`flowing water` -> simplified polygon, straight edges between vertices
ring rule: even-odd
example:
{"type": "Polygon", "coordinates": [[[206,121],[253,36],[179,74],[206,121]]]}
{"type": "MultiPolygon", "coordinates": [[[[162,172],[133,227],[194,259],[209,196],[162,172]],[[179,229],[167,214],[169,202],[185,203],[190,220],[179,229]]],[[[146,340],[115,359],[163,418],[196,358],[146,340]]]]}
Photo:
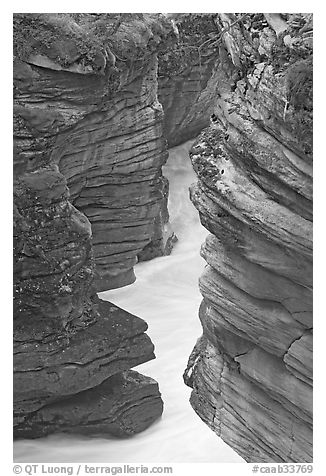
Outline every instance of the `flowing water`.
{"type": "Polygon", "coordinates": [[[155,345],[156,360],[138,366],[136,370],[152,377],[158,381],[164,404],[164,412],[162,418],[145,431],[131,438],[126,439],[104,438],[92,438],[76,436],[58,435],[32,440],[21,440],[14,443],[14,458],[16,462],[76,462],[138,463],[173,462],[186,463],[195,462],[226,463],[244,462],[238,455],[211,431],[199,418],[189,404],[190,389],[183,383],[182,375],[193,347],[201,332],[198,310],[201,298],[198,288],[198,279],[205,264],[199,255],[200,246],[208,232],[200,224],[197,212],[189,200],[188,188],[195,178],[188,155],[189,142],[170,150],[169,161],[164,168],[164,175],[169,179],[170,185],[169,207],[171,224],[179,239],[171,255],[138,264],[135,269],[137,279],[135,283],[123,288],[100,293],[100,298],[108,300],[132,313],[145,319],[149,326],[148,333],[155,345]]]}

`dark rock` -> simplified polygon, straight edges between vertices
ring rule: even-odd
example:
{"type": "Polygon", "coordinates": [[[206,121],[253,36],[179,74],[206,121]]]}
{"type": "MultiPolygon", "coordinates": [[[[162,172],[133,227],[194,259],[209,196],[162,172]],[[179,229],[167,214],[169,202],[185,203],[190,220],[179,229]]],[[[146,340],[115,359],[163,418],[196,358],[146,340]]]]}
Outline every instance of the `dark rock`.
{"type": "Polygon", "coordinates": [[[178,41],[175,45],[159,55],[159,99],[163,106],[165,116],[164,121],[164,134],[168,141],[170,147],[178,145],[196,137],[201,130],[209,124],[210,115],[213,111],[219,73],[220,60],[217,48],[211,46],[219,33],[215,22],[216,14],[177,14],[171,15],[174,19],[179,34],[178,41]]]}
{"type": "Polygon", "coordinates": [[[154,230],[152,240],[138,255],[138,261],[146,261],[161,256],[169,255],[172,251],[174,244],[178,241],[177,237],[173,231],[169,222],[168,204],[169,186],[168,179],[164,180],[163,199],[160,211],[154,222],[154,230]]]}
{"type": "Polygon", "coordinates": [[[133,281],[133,266],[139,253],[152,239],[156,217],[160,216],[164,185],[161,168],[167,156],[166,144],[161,131],[162,113],[156,98],[156,51],[173,41],[174,35],[170,21],[159,15],[134,16],[77,14],[19,14],[14,16],[14,84],[15,88],[14,111],[14,358],[14,436],[19,437],[36,437],[59,431],[106,433],[124,436],[143,430],[161,414],[163,406],[157,384],[147,377],[128,371],[132,367],[154,358],[154,346],[145,332],[148,327],[144,321],[94,296],[95,291],[133,281]]]}
{"type": "MultiPolygon", "coordinates": [[[[285,20],[275,14],[267,15],[267,24],[259,23],[254,15],[219,14],[217,22],[225,32],[220,51],[224,58],[211,126],[200,135],[189,154],[199,180],[191,190],[191,198],[199,212],[202,223],[211,233],[202,248],[202,255],[208,264],[200,280],[200,289],[204,299],[200,311],[203,334],[190,357],[184,376],[186,384],[192,387],[191,404],[201,418],[248,462],[312,462],[312,147],[312,114],[311,87],[312,45],[292,24],[292,14],[285,20]],[[254,46],[258,37],[258,51],[254,46]]],[[[311,15],[298,15],[305,25],[311,25],[311,15]]]]}
{"type": "Polygon", "coordinates": [[[146,429],[162,414],[163,405],[157,383],[152,379],[132,370],[114,375],[95,387],[43,407],[29,415],[22,424],[15,427],[15,436],[26,438],[35,438],[56,432],[75,433],[89,435],[112,435],[120,437],[131,436],[146,429]]]}
{"type": "MultiPolygon", "coordinates": [[[[134,279],[133,268],[141,251],[152,241],[165,240],[160,216],[164,201],[165,182],[161,169],[168,156],[166,141],[163,136],[163,112],[157,97],[157,53],[170,47],[175,40],[175,33],[170,20],[159,14],[98,14],[19,14],[14,17],[14,75],[15,97],[14,101],[16,166],[19,174],[27,169],[31,171],[50,164],[57,164],[61,173],[65,176],[73,205],[85,215],[91,223],[96,271],[97,290],[103,290],[131,283],[134,279]]],[[[164,253],[161,247],[156,253],[164,253]]]]}
{"type": "Polygon", "coordinates": [[[108,377],[154,358],[154,347],[149,338],[145,333],[147,326],[145,322],[108,302],[99,300],[96,304],[92,303],[99,316],[96,322],[83,329],[75,329],[47,339],[26,342],[16,341],[14,347],[14,391],[15,403],[21,415],[30,404],[40,407],[63,396],[72,395],[99,384],[108,377]]]}

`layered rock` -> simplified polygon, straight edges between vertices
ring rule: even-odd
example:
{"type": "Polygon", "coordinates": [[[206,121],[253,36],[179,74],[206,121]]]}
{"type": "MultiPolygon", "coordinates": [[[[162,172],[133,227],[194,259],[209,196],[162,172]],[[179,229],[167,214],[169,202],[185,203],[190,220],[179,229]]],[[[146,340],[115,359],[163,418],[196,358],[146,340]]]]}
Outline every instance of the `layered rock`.
{"type": "Polygon", "coordinates": [[[14,233],[14,435],[20,437],[36,437],[59,431],[127,436],[144,429],[161,415],[163,406],[156,381],[128,369],[154,358],[154,347],[146,333],[147,325],[144,321],[93,295],[94,290],[129,282],[136,256],[153,237],[159,241],[156,221],[158,216],[165,218],[166,185],[160,170],[167,153],[161,130],[161,109],[156,100],[155,79],[156,64],[155,51],[174,38],[173,28],[161,16],[80,15],[25,14],[15,16],[15,76],[14,233]],[[121,54],[119,68],[110,47],[121,54]],[[98,277],[94,283],[96,265],[98,277]]]}
{"type": "Polygon", "coordinates": [[[158,389],[158,384],[152,379],[130,370],[112,376],[96,387],[82,392],[77,397],[73,396],[57,402],[47,405],[36,412],[32,413],[23,425],[19,425],[15,431],[16,436],[25,438],[34,437],[39,437],[56,432],[60,432],[90,435],[99,434],[108,434],[119,437],[131,436],[146,429],[162,411],[162,402],[158,389]]]}
{"type": "Polygon", "coordinates": [[[164,134],[168,141],[170,147],[183,143],[197,136],[201,130],[209,124],[209,118],[213,110],[217,84],[218,72],[220,65],[218,49],[211,45],[218,34],[218,27],[216,23],[217,14],[170,14],[178,30],[178,43],[159,55],[159,99],[163,106],[164,112],[164,134]]]}
{"type": "Polygon", "coordinates": [[[154,358],[153,345],[145,333],[147,326],[145,322],[107,302],[101,301],[89,294],[94,274],[94,261],[92,255],[90,222],[69,201],[69,192],[64,178],[56,165],[50,165],[18,176],[15,185],[15,245],[14,268],[15,285],[14,330],[14,436],[35,437],[57,431],[100,432],[123,435],[129,435],[145,428],[162,413],[162,402],[156,383],[145,376],[123,373],[134,366],[154,358]]]}
{"type": "Polygon", "coordinates": [[[311,15],[290,15],[262,14],[230,15],[220,14],[220,55],[223,60],[215,105],[210,127],[202,133],[190,154],[199,181],[191,188],[191,198],[199,212],[202,223],[211,233],[202,248],[202,255],[208,264],[200,280],[200,289],[204,298],[199,313],[204,333],[195,346],[184,375],[185,382],[192,387],[191,404],[201,418],[248,462],[312,462],[312,60],[312,30],[311,15]]]}
{"type": "Polygon", "coordinates": [[[171,21],[160,15],[124,14],[52,14],[26,15],[15,16],[14,26],[15,52],[14,74],[15,86],[15,144],[21,162],[29,162],[30,169],[41,164],[55,163],[66,179],[70,192],[70,200],[90,221],[93,234],[93,246],[97,272],[96,289],[103,290],[129,284],[134,281],[133,265],[137,262],[137,257],[148,244],[154,241],[159,255],[168,252],[173,235],[169,227],[165,203],[166,185],[161,169],[167,158],[167,146],[162,130],[163,112],[157,97],[157,52],[165,50],[175,41],[176,36],[171,21]]]}

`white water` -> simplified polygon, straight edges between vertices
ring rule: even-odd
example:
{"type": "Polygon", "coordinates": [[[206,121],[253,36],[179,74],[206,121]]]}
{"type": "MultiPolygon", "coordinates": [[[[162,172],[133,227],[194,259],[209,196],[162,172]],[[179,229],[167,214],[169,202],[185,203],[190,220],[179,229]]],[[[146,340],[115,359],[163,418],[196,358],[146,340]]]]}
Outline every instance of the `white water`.
{"type": "Polygon", "coordinates": [[[137,366],[138,371],[154,378],[158,381],[164,404],[163,417],[148,429],[140,434],[128,439],[100,438],[91,438],[75,436],[57,435],[35,440],[19,440],[14,445],[14,462],[78,462],[139,463],[172,462],[185,463],[196,462],[227,463],[244,462],[241,458],[209,429],[199,418],[189,404],[190,389],[183,383],[182,375],[193,347],[201,332],[198,310],[201,298],[198,288],[198,279],[204,266],[204,262],[199,255],[200,246],[208,232],[200,224],[197,212],[188,198],[188,187],[195,179],[188,156],[189,142],[170,150],[170,157],[163,173],[170,180],[170,192],[169,207],[171,224],[179,239],[171,256],[159,258],[136,266],[136,283],[117,290],[102,292],[100,296],[145,319],[149,326],[148,333],[155,345],[156,360],[137,366]]]}

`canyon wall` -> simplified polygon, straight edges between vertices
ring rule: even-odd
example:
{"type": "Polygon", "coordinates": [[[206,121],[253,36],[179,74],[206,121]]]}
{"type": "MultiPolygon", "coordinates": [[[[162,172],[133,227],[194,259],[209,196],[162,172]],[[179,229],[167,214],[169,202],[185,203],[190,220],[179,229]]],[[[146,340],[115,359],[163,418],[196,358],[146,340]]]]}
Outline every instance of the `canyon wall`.
{"type": "Polygon", "coordinates": [[[218,84],[219,55],[216,48],[211,48],[210,44],[216,37],[218,30],[216,23],[216,14],[192,14],[170,14],[169,17],[174,21],[178,31],[178,42],[170,47],[167,51],[160,53],[159,58],[159,89],[158,94],[164,110],[164,134],[168,141],[170,147],[178,145],[196,137],[203,128],[208,126],[210,116],[213,111],[215,94],[218,84]]]}
{"type": "Polygon", "coordinates": [[[114,435],[127,436],[144,429],[161,415],[163,406],[157,382],[129,369],[154,357],[153,345],[145,332],[148,326],[140,319],[94,296],[94,292],[131,283],[134,279],[133,268],[139,254],[142,260],[169,251],[174,237],[168,225],[167,199],[168,187],[160,169],[167,159],[167,145],[162,133],[163,110],[157,99],[157,53],[172,45],[177,36],[171,22],[161,15],[123,14],[15,14],[14,19],[14,392],[14,435],[21,437],[36,437],[60,430],[82,433],[106,432],[114,435]]]}
{"type": "Polygon", "coordinates": [[[145,321],[95,296],[95,292],[132,283],[134,263],[170,252],[176,238],[170,227],[167,207],[168,185],[160,170],[167,158],[167,140],[171,147],[194,137],[210,122],[193,147],[190,156],[199,181],[191,190],[191,198],[200,213],[201,223],[211,232],[201,250],[207,266],[199,282],[203,300],[199,313],[203,329],[183,377],[192,390],[191,403],[198,415],[248,462],[305,462],[312,461],[312,20],[310,15],[244,14],[180,15],[110,14],[17,14],[14,18],[14,435],[20,437],[37,437],[57,431],[125,436],[143,430],[162,414],[163,405],[156,381],[129,369],[155,357],[145,321]]]}
{"type": "Polygon", "coordinates": [[[169,227],[166,200],[168,187],[160,169],[167,159],[167,144],[163,134],[163,110],[157,98],[157,52],[166,50],[175,40],[176,36],[170,21],[161,15],[123,14],[96,14],[17,15],[14,22],[15,56],[14,72],[15,84],[15,147],[21,162],[28,162],[29,171],[41,163],[55,163],[66,178],[72,204],[87,216],[92,226],[94,256],[96,265],[96,291],[104,290],[129,284],[135,280],[133,268],[139,254],[146,260],[146,246],[155,241],[157,255],[168,252],[173,234],[169,227]]]}
{"type": "Polygon", "coordinates": [[[200,252],[208,264],[200,280],[200,288],[203,298],[199,313],[203,331],[190,357],[184,376],[185,382],[192,387],[191,404],[203,421],[248,462],[312,462],[312,107],[312,15],[295,14],[287,15],[267,14],[219,15],[220,34],[216,40],[220,50],[221,65],[211,125],[199,136],[190,153],[199,182],[191,188],[191,198],[199,212],[201,221],[210,233],[200,252]]]}

